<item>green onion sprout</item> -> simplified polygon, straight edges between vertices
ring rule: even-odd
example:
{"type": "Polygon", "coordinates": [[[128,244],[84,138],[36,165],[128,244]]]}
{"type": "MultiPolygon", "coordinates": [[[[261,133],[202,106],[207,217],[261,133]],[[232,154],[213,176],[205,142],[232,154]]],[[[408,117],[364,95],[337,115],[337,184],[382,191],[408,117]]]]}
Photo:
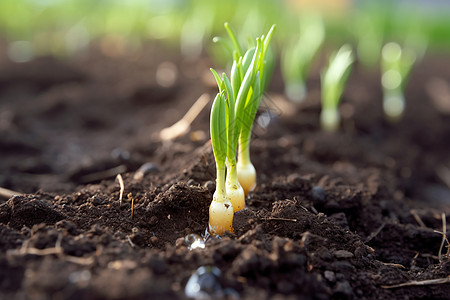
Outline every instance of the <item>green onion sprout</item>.
{"type": "Polygon", "coordinates": [[[231,81],[224,72],[221,78],[215,70],[211,69],[217,83],[219,90],[212,106],[210,122],[211,140],[217,168],[216,188],[209,212],[209,229],[212,234],[222,234],[227,231],[232,231],[233,213],[245,208],[245,197],[255,184],[256,178],[256,172],[250,160],[249,147],[252,127],[262,96],[262,85],[266,84],[267,76],[265,72],[267,65],[266,56],[268,48],[275,26],[270,29],[267,35],[256,39],[256,47],[248,50],[242,55],[241,48],[233,32],[226,22],[225,26],[233,44],[228,44],[225,40],[220,40],[233,56],[233,65],[231,69],[231,81]],[[236,153],[239,144],[239,158],[236,162],[236,153]]]}
{"type": "Polygon", "coordinates": [[[383,91],[383,109],[385,114],[389,120],[394,121],[400,119],[403,114],[405,106],[404,91],[405,86],[412,68],[416,60],[416,54],[409,48],[405,47],[402,49],[400,45],[391,41],[382,48],[382,55],[381,70],[382,76],[381,80],[383,91]]]}
{"type": "Polygon", "coordinates": [[[231,43],[216,37],[215,41],[221,42],[227,50],[231,53],[233,60],[233,64],[231,70],[231,83],[235,101],[236,134],[238,138],[239,151],[239,155],[237,163],[237,174],[239,182],[243,189],[246,197],[256,183],[256,171],[250,159],[249,145],[251,141],[251,134],[254,120],[264,91],[268,84],[274,64],[274,59],[269,50],[269,45],[276,25],[272,26],[266,36],[262,36],[256,39],[256,47],[249,48],[243,55],[243,51],[234,32],[226,22],[225,27],[231,41],[231,43]]]}
{"type": "Polygon", "coordinates": [[[223,93],[224,91],[227,96],[225,113],[226,123],[226,165],[227,169],[226,184],[226,192],[233,207],[233,212],[239,211],[245,207],[245,198],[244,191],[238,180],[237,173],[236,155],[238,140],[238,136],[235,131],[235,104],[234,95],[230,81],[224,72],[223,77],[221,79],[215,70],[211,69],[212,72],[217,82],[219,89],[219,93],[223,93]]]}
{"type": "Polygon", "coordinates": [[[322,109],[320,117],[321,126],[324,130],[331,131],[335,131],[339,128],[340,118],[338,107],[344,88],[346,82],[350,73],[352,64],[354,61],[354,56],[351,47],[348,45],[344,45],[339,50],[339,51],[331,55],[328,67],[321,73],[322,105],[322,109]]]}
{"type": "Polygon", "coordinates": [[[221,235],[227,231],[232,232],[233,213],[233,207],[227,194],[225,184],[225,171],[227,152],[227,124],[229,124],[229,114],[227,114],[227,105],[225,97],[225,91],[219,92],[214,100],[211,111],[210,122],[211,141],[217,169],[216,188],[209,210],[209,230],[211,233],[221,235]]]}
{"type": "Polygon", "coordinates": [[[285,91],[286,95],[291,101],[298,102],[302,101],[306,97],[307,91],[306,82],[312,63],[317,55],[324,41],[325,35],[325,28],[324,23],[320,15],[314,14],[305,15],[300,18],[300,32],[298,37],[293,40],[289,46],[284,48],[281,57],[281,69],[285,84],[285,91]]]}
{"type": "MultiPolygon", "coordinates": [[[[270,29],[267,35],[257,39],[257,45],[254,51],[253,59],[250,64],[243,78],[241,72],[241,84],[236,99],[236,123],[239,134],[239,154],[237,166],[238,179],[244,190],[246,197],[256,184],[256,171],[250,159],[250,150],[251,134],[255,117],[264,91],[268,84],[269,72],[272,70],[271,65],[271,61],[267,59],[267,55],[271,38],[275,29],[275,24],[270,29]]],[[[244,55],[243,62],[243,67],[245,67],[248,60],[244,55]]],[[[238,79],[232,79],[232,81],[238,81],[238,79]]]]}

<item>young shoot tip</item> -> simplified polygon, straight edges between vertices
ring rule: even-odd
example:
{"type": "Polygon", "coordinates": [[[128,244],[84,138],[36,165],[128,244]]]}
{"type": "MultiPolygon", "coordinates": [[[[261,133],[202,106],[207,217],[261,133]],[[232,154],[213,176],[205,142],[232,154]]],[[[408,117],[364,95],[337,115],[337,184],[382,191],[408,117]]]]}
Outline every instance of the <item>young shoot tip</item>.
{"type": "Polygon", "coordinates": [[[351,70],[351,67],[354,61],[354,57],[352,47],[346,43],[336,52],[330,56],[328,67],[321,73],[322,95],[322,109],[320,118],[322,129],[329,131],[336,131],[339,125],[340,119],[338,107],[347,80],[351,70]]]}
{"type": "Polygon", "coordinates": [[[413,66],[416,61],[417,56],[414,50],[406,46],[402,47],[397,42],[389,42],[383,46],[381,56],[382,60],[381,67],[381,82],[383,89],[383,108],[385,115],[389,121],[398,121],[403,114],[405,107],[404,89],[413,66]]]}

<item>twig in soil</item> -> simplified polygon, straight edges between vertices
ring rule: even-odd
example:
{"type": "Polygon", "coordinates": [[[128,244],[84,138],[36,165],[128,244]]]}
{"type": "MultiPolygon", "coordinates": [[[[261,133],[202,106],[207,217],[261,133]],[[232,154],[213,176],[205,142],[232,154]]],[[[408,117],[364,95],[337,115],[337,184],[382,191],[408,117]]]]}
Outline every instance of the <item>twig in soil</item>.
{"type": "Polygon", "coordinates": [[[282,221],[286,221],[297,222],[297,219],[280,218],[273,217],[270,217],[266,218],[263,219],[267,220],[273,220],[282,221]]]}
{"type": "Polygon", "coordinates": [[[416,253],[411,261],[410,265],[410,269],[412,269],[416,267],[417,259],[419,256],[419,252],[416,252],[416,253]]]}
{"type": "Polygon", "coordinates": [[[21,196],[25,194],[18,192],[4,188],[0,187],[0,197],[7,198],[9,198],[13,196],[21,196]]]}
{"type": "Polygon", "coordinates": [[[293,198],[294,203],[298,205],[307,212],[309,212],[309,210],[307,208],[300,204],[299,203],[298,199],[297,199],[295,195],[293,198]]]}
{"type": "Polygon", "coordinates": [[[424,253],[422,253],[421,256],[425,258],[430,258],[434,260],[439,260],[438,256],[430,254],[424,253]]]}
{"type": "Polygon", "coordinates": [[[378,235],[385,226],[386,224],[384,221],[379,228],[374,232],[369,235],[369,236],[365,241],[365,243],[368,243],[369,242],[378,235]]]}
{"type": "Polygon", "coordinates": [[[121,175],[122,174],[117,174],[116,178],[118,181],[120,186],[120,190],[119,199],[120,207],[122,204],[122,202],[124,190],[124,186],[123,179],[121,175]]]}
{"type": "Polygon", "coordinates": [[[380,261],[377,260],[377,261],[386,266],[391,266],[403,269],[406,269],[406,267],[400,264],[392,263],[387,263],[380,261]]]}
{"type": "Polygon", "coordinates": [[[68,255],[64,255],[64,250],[61,246],[62,236],[60,233],[54,247],[52,248],[41,249],[35,248],[28,248],[28,242],[30,241],[25,241],[22,246],[19,250],[8,250],[8,254],[17,256],[32,255],[44,256],[49,255],[57,255],[61,259],[65,259],[65,260],[76,264],[85,265],[91,265],[94,261],[92,257],[85,258],[68,255]]]}
{"type": "Polygon", "coordinates": [[[136,248],[135,244],[133,243],[130,237],[131,236],[127,236],[127,240],[130,244],[132,248],[136,248]]]}
{"type": "Polygon", "coordinates": [[[420,217],[414,209],[410,210],[410,212],[411,214],[415,220],[419,225],[421,227],[425,228],[427,227],[424,223],[420,217]]]}
{"type": "MultiPolygon", "coordinates": [[[[442,239],[438,255],[439,261],[443,260],[442,259],[442,250],[446,241],[448,245],[448,241],[446,233],[447,232],[446,223],[446,214],[444,213],[441,214],[442,224],[442,239]]],[[[449,254],[448,250],[447,253],[448,254],[449,254]]]]}
{"type": "Polygon", "coordinates": [[[399,284],[393,285],[382,285],[381,287],[386,289],[393,288],[403,287],[410,286],[421,286],[437,284],[441,284],[450,283],[450,276],[447,276],[449,277],[435,279],[419,281],[415,281],[415,280],[399,284]]]}
{"type": "Polygon", "coordinates": [[[95,182],[93,181],[98,181],[116,176],[118,174],[126,172],[127,168],[125,165],[120,165],[118,166],[110,169],[85,175],[80,178],[80,182],[84,183],[95,182]]]}
{"type": "Polygon", "coordinates": [[[131,214],[130,219],[133,219],[134,211],[134,196],[133,198],[132,193],[129,193],[127,196],[128,198],[131,202],[131,214]]]}
{"type": "Polygon", "coordinates": [[[204,108],[210,101],[210,94],[205,93],[200,96],[184,116],[177,122],[171,126],[161,130],[159,136],[162,141],[169,141],[174,139],[185,134],[190,130],[190,126],[204,108]]]}

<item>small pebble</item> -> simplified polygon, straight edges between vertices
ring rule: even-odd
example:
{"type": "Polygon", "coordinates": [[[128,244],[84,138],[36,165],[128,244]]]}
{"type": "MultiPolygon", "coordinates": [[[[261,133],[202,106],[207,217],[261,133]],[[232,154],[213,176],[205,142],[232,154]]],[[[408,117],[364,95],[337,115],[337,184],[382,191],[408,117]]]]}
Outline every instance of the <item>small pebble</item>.
{"type": "Polygon", "coordinates": [[[348,251],[344,250],[337,250],[334,254],[336,258],[340,258],[344,259],[353,258],[354,256],[354,254],[348,251]]]}
{"type": "Polygon", "coordinates": [[[210,193],[214,193],[215,189],[215,183],[212,181],[208,181],[206,182],[205,182],[204,186],[207,188],[210,193]]]}
{"type": "Polygon", "coordinates": [[[334,272],[332,271],[328,271],[328,270],[324,272],[324,277],[330,282],[335,282],[336,280],[336,276],[334,272]]]}
{"type": "Polygon", "coordinates": [[[88,201],[89,201],[94,205],[96,206],[102,204],[103,202],[103,201],[100,197],[96,196],[94,196],[88,199],[88,201]]]}
{"type": "Polygon", "coordinates": [[[125,150],[121,148],[116,148],[111,151],[111,157],[115,159],[117,159],[123,161],[129,160],[131,156],[129,151],[125,150]]]}
{"type": "Polygon", "coordinates": [[[339,281],[341,282],[337,282],[334,292],[334,295],[337,297],[335,298],[344,299],[351,299],[353,292],[353,291],[348,281],[339,281]]]}
{"type": "Polygon", "coordinates": [[[134,180],[142,180],[145,175],[150,173],[154,173],[159,171],[159,168],[157,164],[150,162],[146,162],[148,163],[144,163],[136,172],[133,177],[134,180]]]}
{"type": "Polygon", "coordinates": [[[326,200],[326,192],[322,187],[316,186],[311,189],[311,195],[314,201],[320,203],[324,203],[326,200]]]}
{"type": "Polygon", "coordinates": [[[187,185],[190,186],[197,186],[198,184],[194,179],[190,179],[187,181],[187,185]]]}
{"type": "Polygon", "coordinates": [[[154,244],[155,244],[159,241],[158,237],[154,236],[153,235],[150,239],[151,243],[154,244]]]}

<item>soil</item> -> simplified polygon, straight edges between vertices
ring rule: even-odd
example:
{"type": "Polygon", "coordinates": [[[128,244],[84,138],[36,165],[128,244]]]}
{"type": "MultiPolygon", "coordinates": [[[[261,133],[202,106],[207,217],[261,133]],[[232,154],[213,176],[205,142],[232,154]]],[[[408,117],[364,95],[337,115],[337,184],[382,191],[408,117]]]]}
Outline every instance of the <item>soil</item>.
{"type": "Polygon", "coordinates": [[[26,63],[10,63],[2,53],[0,63],[0,186],[25,194],[0,198],[0,299],[183,299],[188,296],[239,299],[450,299],[450,258],[447,246],[441,248],[444,215],[450,222],[450,115],[438,101],[449,97],[450,57],[430,54],[415,68],[406,92],[407,106],[404,118],[396,123],[387,122],[382,114],[379,74],[355,66],[341,104],[342,126],[336,133],[324,133],[319,127],[320,97],[319,69],[315,68],[308,83],[310,95],[302,104],[296,105],[285,100],[279,70],[275,72],[270,89],[263,101],[251,146],[252,160],[258,172],[258,184],[247,200],[247,208],[235,214],[234,231],[220,238],[205,236],[208,219],[208,209],[215,187],[215,166],[209,139],[209,104],[194,121],[188,134],[169,142],[159,140],[159,131],[179,120],[203,92],[213,95],[216,91],[207,70],[214,64],[207,59],[186,60],[173,50],[154,44],[125,54],[102,52],[98,46],[70,60],[42,57],[26,63]],[[177,71],[174,84],[158,84],[158,75],[168,67],[177,71]],[[120,185],[115,176],[122,174],[124,185],[123,201],[119,201],[120,185]],[[199,285],[204,294],[196,292],[199,285]]]}

